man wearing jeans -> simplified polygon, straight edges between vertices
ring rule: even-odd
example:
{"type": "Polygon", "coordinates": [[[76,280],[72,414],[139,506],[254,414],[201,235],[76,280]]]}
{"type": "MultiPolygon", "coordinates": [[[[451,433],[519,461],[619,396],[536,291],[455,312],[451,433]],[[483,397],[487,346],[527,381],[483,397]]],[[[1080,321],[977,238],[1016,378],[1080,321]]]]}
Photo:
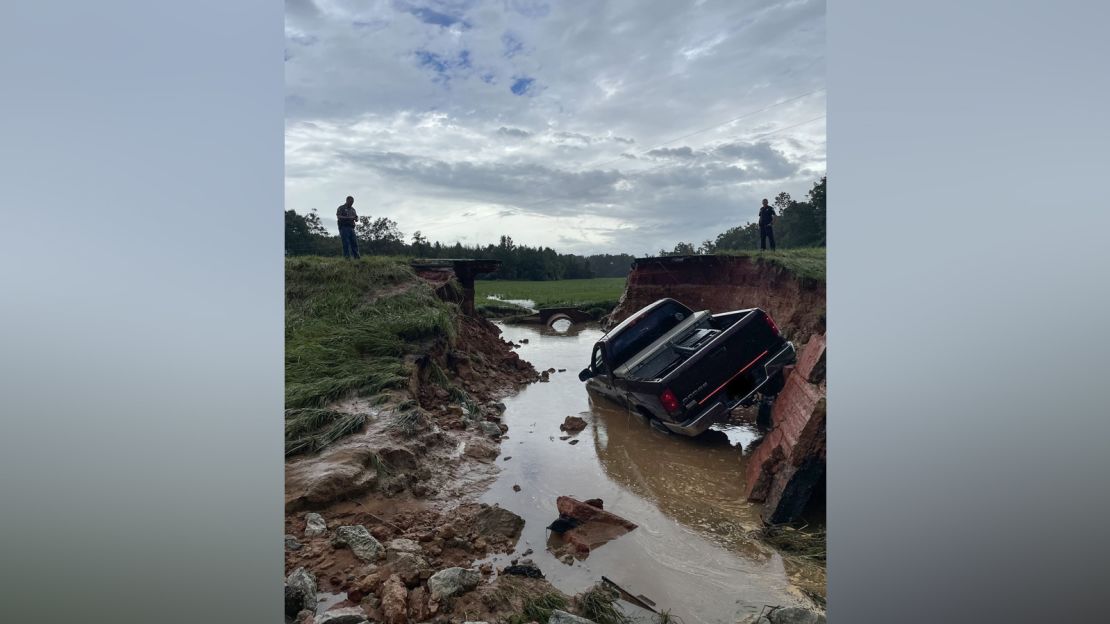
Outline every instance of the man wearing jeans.
{"type": "Polygon", "coordinates": [[[769,240],[771,251],[775,251],[775,242],[773,230],[773,222],[775,214],[773,209],[769,204],[767,199],[763,199],[759,213],[760,249],[762,251],[766,249],[766,244],[769,240]]]}
{"type": "Polygon", "coordinates": [[[348,196],[345,203],[338,208],[336,214],[339,226],[339,231],[342,244],[344,257],[357,259],[360,257],[359,253],[355,228],[358,217],[353,207],[354,197],[348,196]]]}

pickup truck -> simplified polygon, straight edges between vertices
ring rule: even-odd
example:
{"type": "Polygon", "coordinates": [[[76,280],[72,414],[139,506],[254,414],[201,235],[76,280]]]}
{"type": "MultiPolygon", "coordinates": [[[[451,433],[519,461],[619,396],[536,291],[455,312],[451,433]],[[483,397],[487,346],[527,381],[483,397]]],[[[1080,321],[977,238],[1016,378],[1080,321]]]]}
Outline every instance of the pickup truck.
{"type": "Polygon", "coordinates": [[[695,437],[716,423],[726,421],[734,407],[754,404],[757,399],[772,399],[783,387],[783,368],[796,361],[794,344],[784,339],[770,315],[756,307],[715,314],[705,311],[696,312],[675,300],[667,298],[656,301],[629,317],[607,333],[593,346],[590,365],[578,375],[590,391],[610,399],[647,418],[652,425],[662,430],[695,437]]]}

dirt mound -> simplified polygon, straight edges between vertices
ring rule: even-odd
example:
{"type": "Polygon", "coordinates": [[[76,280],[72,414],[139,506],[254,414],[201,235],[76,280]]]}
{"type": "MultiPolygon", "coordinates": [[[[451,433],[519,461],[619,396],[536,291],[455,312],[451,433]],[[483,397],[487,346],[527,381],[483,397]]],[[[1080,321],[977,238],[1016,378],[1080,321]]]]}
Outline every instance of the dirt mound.
{"type": "Polygon", "coordinates": [[[661,298],[671,297],[696,310],[707,309],[715,313],[750,307],[758,307],[770,313],[786,336],[793,338],[825,333],[825,283],[821,280],[801,277],[782,266],[750,257],[704,255],[638,259],[629,275],[625,291],[606,324],[613,326],[643,307],[661,298]]]}

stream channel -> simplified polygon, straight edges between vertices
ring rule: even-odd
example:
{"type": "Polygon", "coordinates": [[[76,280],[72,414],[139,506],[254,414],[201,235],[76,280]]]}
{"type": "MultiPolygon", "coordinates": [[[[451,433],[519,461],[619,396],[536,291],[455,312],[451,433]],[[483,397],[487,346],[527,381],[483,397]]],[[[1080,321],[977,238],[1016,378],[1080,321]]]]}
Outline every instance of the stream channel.
{"type": "Polygon", "coordinates": [[[734,622],[767,606],[812,605],[802,588],[824,596],[824,569],[790,560],[748,534],[760,528],[759,506],[744,500],[745,451],[760,435],[755,426],[741,423],[718,426],[696,439],[660,433],[620,406],[590,396],[576,374],[587,362],[592,345],[604,333],[595,325],[573,325],[563,321],[555,327],[500,324],[504,338],[523,345],[517,351],[539,371],[566,369],[503,400],[507,407],[502,420],[509,427],[497,462],[502,471],[480,501],[499,504],[524,518],[526,523],[515,553],[486,559],[500,566],[527,554],[557,588],[573,596],[606,576],[632,594],[644,596],[688,624],[734,622]],[[555,500],[561,494],[583,500],[601,497],[605,508],[639,525],[637,529],[593,550],[585,559],[565,563],[547,550],[550,523],[558,517],[555,500]],[[565,441],[559,426],[567,415],[580,415],[588,426],[565,441]]]}

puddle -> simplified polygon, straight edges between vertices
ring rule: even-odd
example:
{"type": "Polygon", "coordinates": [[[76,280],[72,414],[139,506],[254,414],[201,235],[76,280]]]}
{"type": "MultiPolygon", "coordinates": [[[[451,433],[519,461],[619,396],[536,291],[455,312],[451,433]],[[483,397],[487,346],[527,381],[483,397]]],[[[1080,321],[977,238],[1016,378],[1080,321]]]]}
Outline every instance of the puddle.
{"type": "Polygon", "coordinates": [[[510,304],[526,308],[532,313],[537,312],[535,300],[526,299],[508,299],[495,295],[487,295],[487,299],[510,304]]]}
{"type": "Polygon", "coordinates": [[[499,504],[525,518],[526,524],[515,554],[489,559],[501,565],[531,549],[529,556],[558,588],[574,595],[606,576],[632,593],[644,595],[686,622],[734,622],[745,615],[759,613],[763,605],[808,604],[794,582],[800,572],[768,547],[745,536],[761,525],[756,506],[743,500],[744,450],[759,436],[753,427],[735,425],[721,426],[697,439],[669,436],[650,428],[637,416],[603,400],[591,398],[577,377],[601,331],[594,326],[574,325],[562,331],[545,327],[501,325],[504,338],[517,342],[529,339],[518,351],[539,370],[567,369],[552,375],[550,383],[535,383],[505,401],[509,439],[502,443],[501,473],[481,500],[499,504]],[[555,501],[559,495],[603,499],[605,508],[638,524],[639,528],[598,548],[585,559],[567,565],[547,551],[548,526],[557,516],[555,501]],[[581,415],[590,425],[564,442],[559,426],[567,415],[581,415]]]}

